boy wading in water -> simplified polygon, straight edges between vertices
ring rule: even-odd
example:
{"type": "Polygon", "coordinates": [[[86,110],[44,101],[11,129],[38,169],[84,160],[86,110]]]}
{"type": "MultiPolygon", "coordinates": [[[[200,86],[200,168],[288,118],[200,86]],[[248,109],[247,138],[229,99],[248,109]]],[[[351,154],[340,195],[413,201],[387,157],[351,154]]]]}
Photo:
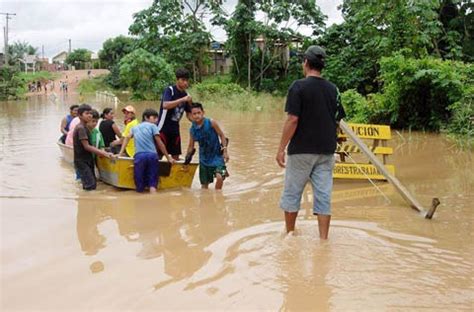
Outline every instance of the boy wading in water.
{"type": "Polygon", "coordinates": [[[202,104],[198,103],[193,103],[191,107],[191,117],[193,121],[190,131],[190,139],[187,152],[187,158],[192,157],[196,140],[199,144],[199,161],[200,159],[199,173],[200,181],[203,189],[207,189],[209,184],[213,182],[215,176],[216,179],[215,188],[218,190],[222,189],[224,180],[228,175],[225,163],[229,160],[227,148],[227,140],[223,132],[216,121],[208,118],[204,118],[204,110],[202,104]],[[224,142],[222,145],[220,142],[224,142]]]}
{"type": "Polygon", "coordinates": [[[166,156],[169,162],[173,163],[174,161],[168,154],[167,150],[160,138],[158,128],[156,125],[158,118],[158,114],[156,110],[152,109],[146,109],[143,113],[143,121],[139,124],[131,129],[131,134],[125,137],[123,144],[121,148],[120,155],[123,155],[129,141],[134,138],[135,143],[134,166],[134,179],[137,192],[142,192],[148,187],[151,193],[155,192],[158,185],[158,154],[156,148],[157,146],[161,153],[166,156]]]}
{"type": "Polygon", "coordinates": [[[96,189],[96,179],[94,171],[94,161],[93,154],[109,158],[113,158],[113,154],[106,152],[95,147],[89,143],[89,138],[90,132],[87,126],[92,120],[92,108],[86,104],[81,104],[78,109],[78,115],[80,122],[74,129],[73,137],[74,155],[74,164],[76,171],[80,177],[84,190],[92,190],[96,189]]]}
{"type": "Polygon", "coordinates": [[[320,239],[327,239],[330,225],[331,213],[332,174],[334,165],[334,153],[336,149],[336,143],[338,122],[346,115],[340,101],[339,91],[335,85],[321,77],[321,72],[324,67],[325,52],[320,46],[309,46],[304,55],[303,71],[305,78],[293,82],[288,92],[285,110],[288,114],[284,127],[276,159],[278,165],[284,168],[286,164],[284,190],[280,202],[280,206],[284,211],[287,233],[294,231],[296,219],[300,208],[301,199],[306,183],[311,180],[313,191],[313,214],[317,215],[318,220],[320,239]],[[285,150],[288,144],[288,160],[285,164],[285,150]]]}

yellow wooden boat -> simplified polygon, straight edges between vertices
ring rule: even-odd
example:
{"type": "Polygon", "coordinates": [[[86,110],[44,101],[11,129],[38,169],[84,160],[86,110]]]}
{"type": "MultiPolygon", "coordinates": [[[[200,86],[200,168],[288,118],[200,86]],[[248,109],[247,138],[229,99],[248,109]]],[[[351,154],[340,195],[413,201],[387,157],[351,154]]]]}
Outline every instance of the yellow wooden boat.
{"type": "MultiPolygon", "coordinates": [[[[135,189],[133,169],[133,158],[127,157],[119,157],[116,159],[110,159],[103,157],[97,157],[97,166],[99,170],[100,180],[115,187],[127,189],[135,189]]],[[[166,161],[159,161],[159,180],[158,189],[165,189],[181,187],[191,187],[192,182],[198,165],[197,163],[191,163],[185,166],[183,161],[179,161],[172,165],[166,161]]],[[[73,147],[58,142],[63,158],[68,163],[73,164],[73,147]]]]}

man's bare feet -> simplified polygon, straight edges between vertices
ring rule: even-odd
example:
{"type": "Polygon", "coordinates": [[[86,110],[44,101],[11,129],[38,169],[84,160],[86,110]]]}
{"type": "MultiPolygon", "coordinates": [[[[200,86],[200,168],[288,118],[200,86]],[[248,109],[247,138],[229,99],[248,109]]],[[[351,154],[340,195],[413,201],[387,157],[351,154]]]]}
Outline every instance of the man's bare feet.
{"type": "Polygon", "coordinates": [[[155,191],[157,191],[155,187],[150,187],[150,193],[153,194],[157,192],[155,191]]]}

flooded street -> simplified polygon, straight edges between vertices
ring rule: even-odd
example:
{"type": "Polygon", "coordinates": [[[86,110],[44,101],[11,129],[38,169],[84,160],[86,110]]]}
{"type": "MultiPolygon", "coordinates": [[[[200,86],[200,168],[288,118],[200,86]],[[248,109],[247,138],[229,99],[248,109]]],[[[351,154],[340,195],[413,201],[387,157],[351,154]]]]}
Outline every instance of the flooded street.
{"type": "MultiPolygon", "coordinates": [[[[72,167],[63,161],[57,144],[60,120],[78,99],[73,96],[53,102],[44,95],[23,101],[0,103],[1,311],[67,311],[246,310],[378,311],[383,310],[472,310],[474,302],[474,243],[473,239],[474,201],[474,172],[472,153],[460,151],[441,135],[422,133],[394,132],[389,145],[395,149],[389,160],[396,168],[396,176],[427,209],[435,196],[442,202],[432,221],[426,220],[407,205],[393,187],[385,183],[377,183],[389,202],[368,181],[335,181],[333,197],[333,220],[328,242],[320,242],[317,233],[317,222],[311,211],[311,188],[305,190],[303,207],[297,222],[298,236],[284,237],[283,215],[278,205],[285,175],[274,160],[285,116],[283,112],[231,112],[208,108],[207,115],[219,121],[230,142],[230,178],[225,182],[223,191],[201,190],[197,173],[192,188],[161,191],[154,195],[125,191],[100,183],[96,192],[85,192],[75,180],[72,167]]],[[[182,119],[183,151],[187,145],[189,122],[182,119]]],[[[158,108],[158,103],[132,103],[140,113],[147,107],[158,108]]],[[[100,110],[113,104],[99,103],[93,97],[87,101],[100,110]]],[[[118,112],[115,120],[122,126],[122,114],[118,112]]]]}

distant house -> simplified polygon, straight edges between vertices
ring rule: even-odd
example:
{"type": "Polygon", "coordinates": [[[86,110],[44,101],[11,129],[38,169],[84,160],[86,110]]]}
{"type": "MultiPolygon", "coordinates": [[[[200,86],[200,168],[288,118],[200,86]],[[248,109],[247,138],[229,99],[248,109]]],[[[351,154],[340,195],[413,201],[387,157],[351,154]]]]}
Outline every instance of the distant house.
{"type": "Polygon", "coordinates": [[[19,59],[20,63],[22,63],[24,66],[25,73],[30,71],[34,72],[37,70],[39,70],[39,58],[35,55],[26,55],[26,54],[22,57],[24,58],[19,59]]]}
{"type": "MultiPolygon", "coordinates": [[[[300,51],[300,46],[302,46],[303,38],[299,36],[294,35],[287,41],[277,41],[273,43],[273,47],[276,55],[278,55],[280,63],[282,64],[285,69],[287,69],[289,65],[290,58],[297,55],[297,52],[294,51],[300,51]],[[292,51],[293,50],[289,48],[292,47],[296,50],[292,51]]],[[[259,37],[255,39],[255,43],[258,48],[263,51],[267,45],[267,41],[263,36],[259,36],[259,37]]]]}
{"type": "Polygon", "coordinates": [[[68,53],[64,51],[61,52],[52,58],[52,63],[61,65],[65,65],[64,64],[67,57],[68,53]]]}
{"type": "Polygon", "coordinates": [[[227,55],[224,48],[224,44],[219,42],[213,42],[209,50],[207,51],[210,62],[210,65],[206,68],[202,74],[206,75],[213,74],[228,74],[232,65],[232,61],[227,55]]]}
{"type": "Polygon", "coordinates": [[[98,52],[92,52],[91,55],[91,60],[88,68],[91,69],[96,69],[101,68],[100,60],[99,57],[98,52]]]}

